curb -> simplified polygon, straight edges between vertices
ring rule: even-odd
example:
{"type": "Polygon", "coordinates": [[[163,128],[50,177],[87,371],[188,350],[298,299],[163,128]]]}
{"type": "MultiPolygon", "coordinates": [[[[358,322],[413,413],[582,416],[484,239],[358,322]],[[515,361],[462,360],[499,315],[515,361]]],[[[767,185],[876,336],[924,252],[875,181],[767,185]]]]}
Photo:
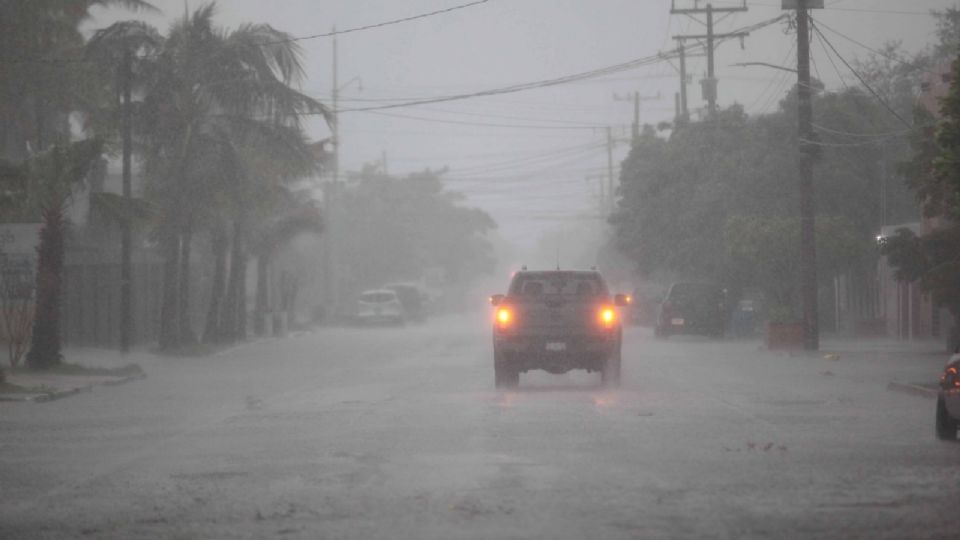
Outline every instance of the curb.
{"type": "Polygon", "coordinates": [[[894,382],[890,382],[887,387],[887,391],[894,391],[914,395],[931,399],[936,399],[939,394],[939,390],[931,387],[918,384],[894,382]]]}
{"type": "Polygon", "coordinates": [[[119,378],[112,380],[89,384],[84,386],[63,390],[35,394],[25,393],[20,397],[15,394],[0,395],[0,402],[37,402],[37,403],[54,401],[84,392],[91,392],[97,386],[114,386],[126,383],[132,381],[146,378],[146,373],[138,373],[119,378]]]}

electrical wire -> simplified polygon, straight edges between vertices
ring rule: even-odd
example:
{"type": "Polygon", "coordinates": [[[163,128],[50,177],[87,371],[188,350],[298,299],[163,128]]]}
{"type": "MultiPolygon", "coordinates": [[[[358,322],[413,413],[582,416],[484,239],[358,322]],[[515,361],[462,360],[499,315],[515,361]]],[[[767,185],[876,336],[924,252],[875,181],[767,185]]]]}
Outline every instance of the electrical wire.
{"type": "MultiPolygon", "coordinates": [[[[789,77],[789,72],[780,72],[773,78],[769,82],[761,93],[747,109],[748,110],[754,110],[754,108],[759,102],[767,97],[767,92],[776,86],[778,88],[773,95],[776,96],[783,84],[784,78],[789,77]]],[[[796,48],[796,44],[794,42],[780,63],[783,64],[792,56],[796,48]]],[[[769,100],[768,100],[760,111],[766,110],[766,108],[769,104],[769,100]]]]}
{"type": "Polygon", "coordinates": [[[489,2],[491,0],[476,0],[467,3],[425,13],[381,22],[342,30],[338,30],[293,38],[262,43],[261,46],[303,41],[320,38],[329,37],[358,32],[412,21],[443,14],[476,6],[489,2]]]}
{"type": "MultiPolygon", "coordinates": [[[[467,3],[419,14],[341,30],[289,38],[258,43],[259,46],[267,46],[297,42],[365,31],[417,20],[468,8],[487,3],[492,0],[476,0],[467,3]]],[[[5,63],[46,63],[50,64],[91,62],[94,60],[81,56],[73,58],[25,58],[5,60],[5,63]]],[[[159,54],[139,55],[140,59],[159,57],[159,54]]],[[[72,50],[74,52],[82,52],[82,48],[72,50]]]]}
{"type": "MultiPolygon", "coordinates": [[[[654,64],[674,58],[679,58],[679,49],[674,49],[665,53],[661,53],[587,71],[555,78],[517,84],[509,86],[468,93],[457,94],[417,100],[405,101],[390,104],[342,109],[335,112],[356,112],[388,109],[454,101],[473,98],[513,93],[528,90],[550,87],[586,79],[594,78],[654,64]]],[[[739,29],[735,33],[751,32],[771,25],[785,19],[788,15],[782,15],[739,29]]],[[[698,45],[688,50],[688,52],[704,49],[706,45],[698,45]]],[[[718,44],[733,37],[716,39],[718,44]]]]}
{"type": "Polygon", "coordinates": [[[818,26],[820,26],[832,33],[881,57],[885,58],[911,68],[915,70],[924,71],[928,73],[935,73],[925,68],[901,59],[878,50],[850,37],[811,17],[809,19],[818,26]]]}
{"type": "Polygon", "coordinates": [[[580,125],[565,126],[555,125],[539,125],[507,124],[453,120],[449,120],[416,116],[396,113],[390,113],[379,111],[363,111],[370,114],[391,117],[446,124],[461,125],[484,127],[510,128],[519,129],[557,129],[561,130],[568,129],[585,129],[590,130],[602,128],[604,126],[592,125],[588,126],[580,125]]]}
{"type": "Polygon", "coordinates": [[[837,75],[839,80],[844,87],[844,88],[849,90],[850,88],[845,79],[839,68],[833,58],[830,51],[821,37],[819,33],[814,33],[818,41],[823,48],[828,60],[833,67],[835,72],[837,75]]]}
{"type": "Polygon", "coordinates": [[[839,53],[829,40],[825,37],[816,24],[810,24],[814,30],[848,69],[852,72],[861,83],[888,111],[902,123],[909,128],[913,126],[908,122],[890,106],[888,102],[874,90],[854,68],[839,53]]]}

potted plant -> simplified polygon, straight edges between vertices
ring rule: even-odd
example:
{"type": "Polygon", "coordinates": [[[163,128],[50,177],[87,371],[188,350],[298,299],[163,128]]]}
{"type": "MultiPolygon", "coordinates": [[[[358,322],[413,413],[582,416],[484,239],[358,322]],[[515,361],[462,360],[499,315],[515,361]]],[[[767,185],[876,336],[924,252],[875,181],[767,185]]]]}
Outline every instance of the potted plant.
{"type": "Polygon", "coordinates": [[[776,305],[769,310],[766,326],[765,341],[767,348],[773,350],[802,348],[804,343],[804,324],[795,314],[795,310],[785,305],[776,305]]]}

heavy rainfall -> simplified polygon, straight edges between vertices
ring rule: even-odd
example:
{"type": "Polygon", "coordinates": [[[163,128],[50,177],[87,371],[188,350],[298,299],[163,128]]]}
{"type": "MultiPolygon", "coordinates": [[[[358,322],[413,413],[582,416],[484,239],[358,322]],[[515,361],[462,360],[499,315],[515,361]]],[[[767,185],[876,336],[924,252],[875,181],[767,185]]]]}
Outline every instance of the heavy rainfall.
{"type": "Polygon", "coordinates": [[[0,0],[0,338],[0,538],[173,538],[538,539],[771,538],[947,539],[960,537],[960,10],[955,0],[284,0],[0,0]]]}

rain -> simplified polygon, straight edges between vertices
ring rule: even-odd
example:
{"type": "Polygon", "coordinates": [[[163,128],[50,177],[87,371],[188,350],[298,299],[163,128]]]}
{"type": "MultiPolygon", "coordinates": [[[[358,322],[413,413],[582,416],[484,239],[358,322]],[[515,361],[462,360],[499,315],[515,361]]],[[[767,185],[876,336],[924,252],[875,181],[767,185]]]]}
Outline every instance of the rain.
{"type": "Polygon", "coordinates": [[[0,0],[0,345],[0,538],[354,538],[358,539],[955,538],[960,462],[960,10],[955,0],[602,0],[328,0],[0,0]]]}

